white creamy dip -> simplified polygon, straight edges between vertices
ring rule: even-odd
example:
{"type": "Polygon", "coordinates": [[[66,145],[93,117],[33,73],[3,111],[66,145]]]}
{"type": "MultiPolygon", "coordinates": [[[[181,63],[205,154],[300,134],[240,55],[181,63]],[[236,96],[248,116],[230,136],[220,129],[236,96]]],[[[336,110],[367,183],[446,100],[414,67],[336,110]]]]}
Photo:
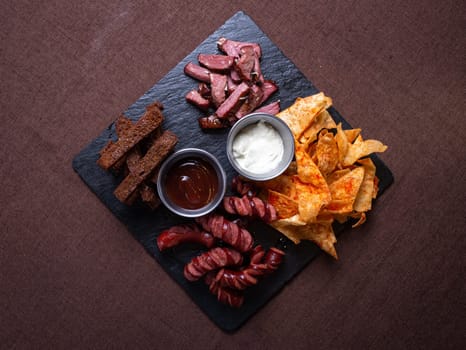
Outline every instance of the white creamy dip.
{"type": "Polygon", "coordinates": [[[283,156],[284,150],[284,146],[283,141],[278,131],[269,124],[263,121],[249,125],[239,132],[234,139],[232,145],[233,156],[241,167],[253,173],[260,174],[270,171],[276,168],[283,156]]]}

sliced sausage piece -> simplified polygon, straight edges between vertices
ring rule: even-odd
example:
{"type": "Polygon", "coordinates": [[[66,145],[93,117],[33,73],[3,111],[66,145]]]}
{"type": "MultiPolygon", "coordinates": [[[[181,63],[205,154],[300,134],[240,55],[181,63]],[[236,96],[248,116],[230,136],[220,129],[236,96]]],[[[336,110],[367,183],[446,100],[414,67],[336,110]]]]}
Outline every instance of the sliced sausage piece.
{"type": "Polygon", "coordinates": [[[211,271],[219,269],[226,266],[238,266],[242,264],[243,260],[242,254],[233,249],[221,247],[217,247],[193,258],[189,263],[185,265],[184,272],[185,278],[191,281],[195,281],[211,271]]]}

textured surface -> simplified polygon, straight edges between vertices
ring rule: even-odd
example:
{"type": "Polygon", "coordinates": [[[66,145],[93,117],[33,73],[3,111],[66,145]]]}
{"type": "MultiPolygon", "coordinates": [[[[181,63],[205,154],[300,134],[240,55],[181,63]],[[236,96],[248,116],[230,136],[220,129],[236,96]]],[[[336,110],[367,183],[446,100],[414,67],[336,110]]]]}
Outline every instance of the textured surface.
{"type": "Polygon", "coordinates": [[[26,1],[2,2],[0,14],[1,65],[0,100],[2,112],[0,182],[0,226],[0,348],[197,348],[288,347],[295,348],[460,348],[464,345],[466,216],[465,120],[464,5],[461,1],[397,1],[363,1],[249,2],[206,1],[204,6],[175,1],[107,2],[84,1],[74,4],[56,1],[32,2],[26,1]],[[217,328],[139,244],[115,216],[92,194],[70,167],[72,158],[124,111],[238,10],[244,10],[313,84],[333,98],[337,110],[355,127],[391,146],[383,156],[397,180],[381,198],[364,227],[341,236],[338,243],[339,263],[321,254],[237,332],[228,335],[217,328]]]}

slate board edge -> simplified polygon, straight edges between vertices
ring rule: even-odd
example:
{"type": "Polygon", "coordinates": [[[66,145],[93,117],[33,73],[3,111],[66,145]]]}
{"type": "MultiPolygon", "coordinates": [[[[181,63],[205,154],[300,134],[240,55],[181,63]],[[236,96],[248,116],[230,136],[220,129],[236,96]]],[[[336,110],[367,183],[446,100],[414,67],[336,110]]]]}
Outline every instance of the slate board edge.
{"type": "MultiPolygon", "coordinates": [[[[280,292],[292,278],[293,278],[318,255],[314,254],[304,266],[287,279],[283,285],[268,297],[262,301],[256,311],[243,318],[240,322],[236,322],[231,324],[224,323],[220,324],[214,319],[211,316],[201,305],[197,304],[215,324],[225,331],[229,331],[230,332],[236,330],[265,305],[272,297],[280,292]]],[[[198,46],[209,41],[214,34],[226,26],[229,22],[234,21],[240,18],[250,21],[262,35],[271,41],[266,35],[255,23],[251,18],[242,11],[239,11],[214,32],[198,46]]],[[[170,274],[165,265],[161,264],[157,256],[151,252],[145,247],[147,252],[157,261],[173,280],[179,284],[179,280],[175,278],[176,277],[170,274]]],[[[73,161],[73,168],[78,174],[85,183],[85,180],[78,170],[76,160],[79,156],[79,153],[73,161]]],[[[145,93],[137,102],[143,100],[150,95],[155,86],[155,85],[145,93]]],[[[95,191],[91,189],[107,207],[109,207],[107,202],[95,191]]],[[[114,126],[113,122],[101,135],[107,134],[114,126]]],[[[180,285],[192,300],[193,297],[183,285],[180,285]]],[[[275,45],[276,49],[292,63],[292,61],[275,45]]],[[[332,114],[336,113],[341,120],[345,121],[348,126],[350,127],[348,123],[342,118],[335,109],[332,114]]],[[[298,71],[302,78],[310,82],[299,70],[298,71]]],[[[190,55],[189,53],[181,62],[186,62],[186,61],[190,55]]],[[[110,208],[111,211],[121,220],[121,219],[115,211],[110,208]]],[[[85,148],[92,147],[96,139],[85,148]]],[[[127,111],[131,109],[136,103],[128,107],[127,111]]],[[[156,85],[163,81],[165,77],[164,76],[156,85]]],[[[393,176],[392,179],[387,187],[392,183],[393,176]]],[[[377,156],[379,162],[383,163],[377,156]]],[[[391,173],[385,165],[386,169],[391,173]]]]}

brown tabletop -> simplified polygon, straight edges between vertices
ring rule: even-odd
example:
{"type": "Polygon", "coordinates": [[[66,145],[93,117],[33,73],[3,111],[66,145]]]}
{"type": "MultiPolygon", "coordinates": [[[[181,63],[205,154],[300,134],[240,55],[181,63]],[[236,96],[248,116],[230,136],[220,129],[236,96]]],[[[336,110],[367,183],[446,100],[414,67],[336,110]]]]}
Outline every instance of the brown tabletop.
{"type": "Polygon", "coordinates": [[[461,1],[383,1],[241,2],[241,6],[228,1],[200,3],[135,1],[35,2],[20,1],[0,4],[1,65],[0,99],[2,112],[0,170],[0,348],[294,348],[301,349],[390,348],[461,348],[465,346],[466,305],[465,301],[466,199],[465,45],[465,8],[461,1]],[[125,110],[229,18],[242,9],[318,88],[333,98],[334,106],[349,123],[390,147],[381,157],[394,174],[395,182],[377,202],[365,225],[338,236],[338,262],[322,253],[237,331],[229,334],[218,328],[167,274],[72,170],[72,158],[125,110]]]}

